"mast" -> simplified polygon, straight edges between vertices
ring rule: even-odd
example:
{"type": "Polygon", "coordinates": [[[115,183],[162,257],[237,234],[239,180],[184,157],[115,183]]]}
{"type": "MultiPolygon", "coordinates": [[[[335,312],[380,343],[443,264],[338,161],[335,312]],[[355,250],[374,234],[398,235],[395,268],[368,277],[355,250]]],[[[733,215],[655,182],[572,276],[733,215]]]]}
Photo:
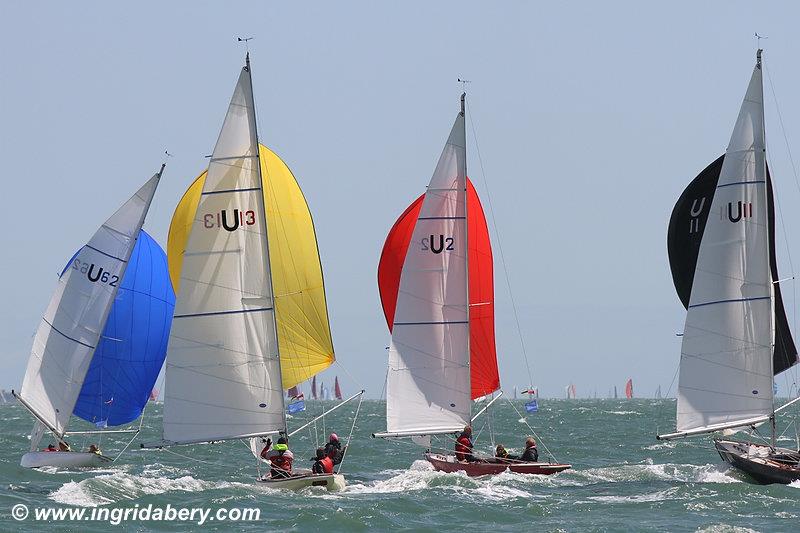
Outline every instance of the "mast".
{"type": "MultiPolygon", "coordinates": [[[[276,295],[274,291],[274,286],[272,282],[272,272],[270,255],[269,250],[269,242],[265,201],[264,200],[264,193],[265,189],[261,167],[260,150],[260,145],[257,127],[257,116],[253,91],[252,78],[252,73],[248,51],[246,54],[246,69],[249,75],[251,103],[254,115],[254,130],[256,141],[257,171],[261,192],[258,196],[263,216],[264,238],[264,243],[266,252],[265,257],[267,263],[268,281],[273,301],[273,308],[277,309],[275,303],[276,295]]],[[[272,312],[272,320],[275,333],[276,350],[278,354],[278,381],[280,386],[280,390],[283,391],[282,374],[279,337],[277,323],[277,312],[272,312]]],[[[283,394],[281,394],[284,434],[288,433],[285,402],[283,394]]]]}
{"type": "MultiPolygon", "coordinates": [[[[464,135],[464,190],[459,192],[463,193],[465,225],[464,231],[465,239],[465,247],[464,245],[465,259],[466,283],[465,282],[466,302],[467,332],[466,338],[467,368],[470,384],[472,380],[471,355],[470,347],[471,327],[471,312],[469,286],[470,282],[469,267],[469,210],[467,196],[467,186],[468,177],[466,151],[466,132],[464,135]]],[[[466,92],[462,92],[460,99],[460,116],[465,120],[465,104],[466,92]]],[[[472,411],[472,404],[470,404],[470,424],[473,418],[471,415],[472,411]]],[[[466,131],[466,126],[464,123],[464,128],[466,131]]]]}

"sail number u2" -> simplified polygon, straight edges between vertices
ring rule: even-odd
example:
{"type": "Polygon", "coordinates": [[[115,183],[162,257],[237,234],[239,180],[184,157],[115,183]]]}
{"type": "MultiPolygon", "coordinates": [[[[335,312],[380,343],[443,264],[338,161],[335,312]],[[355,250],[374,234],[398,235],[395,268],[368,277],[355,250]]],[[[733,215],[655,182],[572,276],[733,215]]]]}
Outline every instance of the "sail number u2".
{"type": "Polygon", "coordinates": [[[254,210],[245,210],[233,209],[233,215],[229,216],[227,209],[224,209],[216,213],[208,213],[203,215],[203,224],[206,229],[222,228],[230,232],[236,231],[239,228],[255,225],[256,221],[256,216],[254,210]]]}
{"type": "Polygon", "coordinates": [[[453,251],[455,242],[453,237],[446,237],[441,234],[437,236],[431,235],[428,237],[423,237],[420,242],[421,242],[421,251],[430,251],[436,254],[442,253],[444,251],[453,251]]]}

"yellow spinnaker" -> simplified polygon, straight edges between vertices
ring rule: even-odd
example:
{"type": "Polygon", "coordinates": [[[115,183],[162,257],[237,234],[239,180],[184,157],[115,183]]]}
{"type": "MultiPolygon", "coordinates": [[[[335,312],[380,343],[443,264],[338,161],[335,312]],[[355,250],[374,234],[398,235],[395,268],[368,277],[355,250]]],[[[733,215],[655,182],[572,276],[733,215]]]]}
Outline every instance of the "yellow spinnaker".
{"type": "MultiPolygon", "coordinates": [[[[283,387],[287,389],[309,379],[332,364],[335,358],[332,343],[320,260],[312,217],[302,192],[289,168],[276,154],[263,145],[259,145],[268,231],[270,262],[275,303],[283,387]]],[[[175,293],[178,294],[183,255],[202,190],[206,172],[204,171],[192,184],[181,199],[172,218],[167,242],[169,271],[175,293]]]]}

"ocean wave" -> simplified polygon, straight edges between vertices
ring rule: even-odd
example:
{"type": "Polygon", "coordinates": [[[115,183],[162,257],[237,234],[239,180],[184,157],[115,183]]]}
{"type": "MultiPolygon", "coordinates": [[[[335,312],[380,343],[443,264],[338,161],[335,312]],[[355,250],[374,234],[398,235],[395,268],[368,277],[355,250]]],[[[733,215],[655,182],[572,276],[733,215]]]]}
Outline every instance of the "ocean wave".
{"type": "Polygon", "coordinates": [[[744,527],[726,524],[715,524],[696,529],[697,533],[758,533],[758,531],[756,530],[744,527]]]}
{"type": "Polygon", "coordinates": [[[133,475],[125,473],[120,473],[112,475],[101,475],[76,482],[72,481],[66,483],[49,495],[50,499],[62,504],[90,507],[112,503],[123,500],[130,500],[147,495],[155,495],[170,492],[197,492],[215,488],[224,488],[232,486],[230,482],[210,482],[197,479],[189,475],[176,478],[170,478],[161,476],[133,475]]]}
{"type": "Polygon", "coordinates": [[[435,471],[428,461],[416,460],[408,470],[395,470],[383,472],[391,476],[384,480],[379,480],[369,484],[356,484],[348,486],[342,494],[373,494],[402,493],[432,489],[455,493],[473,498],[476,494],[488,501],[503,501],[512,498],[531,498],[530,493],[508,485],[509,480],[518,479],[519,474],[505,472],[495,476],[476,478],[469,477],[464,472],[448,473],[435,471]]]}
{"type": "Polygon", "coordinates": [[[667,501],[675,499],[673,496],[680,490],[676,487],[672,487],[658,492],[623,496],[610,495],[606,496],[592,496],[588,498],[589,500],[606,503],[646,503],[667,501]]]}
{"type": "Polygon", "coordinates": [[[590,484],[650,481],[662,481],[688,483],[738,483],[742,480],[730,475],[734,471],[729,467],[720,465],[652,464],[625,464],[617,466],[579,470],[569,470],[553,478],[554,483],[566,485],[586,485],[590,484]]]}

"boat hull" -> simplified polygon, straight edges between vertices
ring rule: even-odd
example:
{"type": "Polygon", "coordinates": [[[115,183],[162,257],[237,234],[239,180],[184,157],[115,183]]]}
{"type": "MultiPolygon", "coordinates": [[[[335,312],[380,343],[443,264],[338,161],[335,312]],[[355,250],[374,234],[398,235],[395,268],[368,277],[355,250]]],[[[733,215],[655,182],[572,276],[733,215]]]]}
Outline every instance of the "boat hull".
{"type": "Polygon", "coordinates": [[[31,452],[27,453],[21,458],[20,465],[26,468],[52,467],[65,468],[88,468],[106,466],[113,462],[111,458],[90,452],[31,452]]]}
{"type": "Polygon", "coordinates": [[[515,463],[511,464],[482,462],[473,462],[469,463],[457,461],[454,456],[430,453],[426,453],[425,458],[437,471],[448,472],[464,472],[471,477],[499,474],[508,470],[516,473],[536,475],[551,475],[571,468],[570,464],[550,463],[515,463]]]}
{"type": "Polygon", "coordinates": [[[271,478],[267,476],[261,478],[257,481],[271,488],[289,490],[298,490],[309,487],[324,487],[329,491],[339,491],[344,489],[346,485],[345,477],[341,474],[320,474],[307,473],[285,478],[271,478]]]}
{"type": "Polygon", "coordinates": [[[787,484],[800,479],[800,455],[799,451],[776,447],[773,451],[769,446],[745,442],[718,439],[714,441],[716,449],[722,459],[736,468],[746,473],[760,484],[767,484],[778,483],[787,484]]]}

